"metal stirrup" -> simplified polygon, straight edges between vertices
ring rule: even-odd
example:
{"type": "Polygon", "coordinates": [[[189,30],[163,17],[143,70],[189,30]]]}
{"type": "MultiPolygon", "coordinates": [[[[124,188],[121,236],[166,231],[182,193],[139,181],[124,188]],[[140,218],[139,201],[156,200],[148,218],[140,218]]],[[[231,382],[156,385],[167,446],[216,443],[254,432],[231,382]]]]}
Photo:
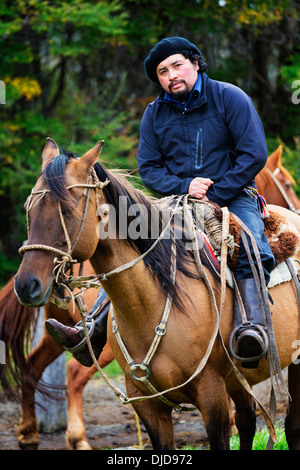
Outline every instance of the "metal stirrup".
{"type": "MultiPolygon", "coordinates": [[[[87,343],[87,341],[85,337],[84,337],[80,343],[73,347],[68,347],[64,346],[65,349],[73,354],[77,353],[81,351],[86,347],[87,343]]],[[[95,327],[95,322],[92,318],[91,322],[91,326],[89,329],[89,338],[91,338],[93,334],[95,327]]]]}
{"type": "Polygon", "coordinates": [[[251,324],[251,328],[254,329],[258,330],[259,334],[263,337],[264,345],[265,345],[263,350],[262,353],[256,356],[250,357],[241,357],[236,354],[233,345],[236,335],[243,329],[247,329],[247,324],[241,325],[240,325],[233,330],[229,339],[229,349],[232,356],[237,360],[241,362],[253,362],[259,360],[263,357],[264,357],[267,352],[269,347],[269,343],[267,334],[264,328],[260,325],[255,325],[251,323],[249,323],[249,327],[251,324]]]}

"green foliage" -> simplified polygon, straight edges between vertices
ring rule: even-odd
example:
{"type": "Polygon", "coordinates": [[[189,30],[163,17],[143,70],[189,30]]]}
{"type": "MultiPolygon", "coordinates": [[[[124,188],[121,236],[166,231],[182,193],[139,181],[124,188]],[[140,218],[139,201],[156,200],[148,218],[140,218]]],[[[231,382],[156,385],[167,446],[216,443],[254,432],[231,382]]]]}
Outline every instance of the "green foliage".
{"type": "Polygon", "coordinates": [[[47,136],[51,136],[62,147],[81,155],[101,139],[106,140],[101,156],[108,168],[117,168],[132,171],[140,184],[137,172],[136,156],[139,134],[139,124],[146,102],[159,92],[157,87],[150,84],[144,75],[143,60],[157,40],[165,36],[182,35],[198,44],[209,64],[210,77],[238,84],[252,96],[262,116],[268,139],[270,152],[280,143],[285,143],[284,163],[296,178],[300,182],[299,155],[299,108],[291,102],[292,82],[299,79],[298,21],[299,6],[296,0],[255,0],[251,1],[182,0],[17,0],[13,2],[3,0],[0,5],[1,80],[6,84],[6,104],[0,106],[0,216],[5,222],[0,228],[1,271],[3,280],[13,273],[18,248],[26,237],[26,223],[23,205],[40,171],[41,153],[47,136]],[[265,46],[264,61],[259,60],[260,44],[265,46]]]}

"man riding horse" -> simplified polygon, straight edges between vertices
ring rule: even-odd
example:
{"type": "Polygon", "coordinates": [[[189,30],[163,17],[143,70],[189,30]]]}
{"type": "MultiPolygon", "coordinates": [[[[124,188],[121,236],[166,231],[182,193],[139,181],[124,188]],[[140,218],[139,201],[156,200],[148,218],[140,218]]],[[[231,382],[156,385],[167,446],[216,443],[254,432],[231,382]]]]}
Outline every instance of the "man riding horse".
{"type": "MultiPolygon", "coordinates": [[[[268,155],[263,127],[251,99],[239,87],[211,79],[204,73],[207,67],[197,46],[181,36],[162,39],[153,47],[144,62],[145,72],[149,79],[162,87],[160,95],[148,105],[142,118],[137,156],[139,171],[145,185],[161,195],[189,194],[202,201],[211,201],[221,206],[225,206],[245,224],[254,236],[260,256],[267,286],[275,263],[274,258],[264,232],[264,225],[259,209],[259,200],[255,188],[254,178],[265,165],[268,155]]],[[[242,359],[242,367],[256,368],[260,358],[267,350],[267,337],[260,332],[265,323],[253,272],[244,245],[241,240],[238,261],[233,273],[247,316],[247,324],[242,323],[239,302],[235,299],[235,354],[242,359]]],[[[67,348],[75,348],[77,360],[87,366],[92,364],[81,326],[68,327],[51,318],[46,323],[47,329],[53,337],[67,348]]],[[[100,314],[89,315],[87,319],[90,330],[90,337],[97,358],[106,342],[106,325],[108,309],[106,305],[100,314]]],[[[103,301],[105,294],[101,288],[99,295],[103,301]]]]}

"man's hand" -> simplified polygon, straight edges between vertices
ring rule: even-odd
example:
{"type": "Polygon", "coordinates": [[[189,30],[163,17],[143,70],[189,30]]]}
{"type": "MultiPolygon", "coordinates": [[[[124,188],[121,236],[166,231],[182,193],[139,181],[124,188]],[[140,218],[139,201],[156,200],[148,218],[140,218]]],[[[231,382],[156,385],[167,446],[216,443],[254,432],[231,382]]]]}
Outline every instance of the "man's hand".
{"type": "Polygon", "coordinates": [[[213,182],[210,178],[196,177],[196,178],[192,180],[189,186],[188,193],[194,197],[198,199],[200,199],[204,201],[208,201],[208,199],[206,195],[206,193],[209,188],[213,183],[213,182]]]}

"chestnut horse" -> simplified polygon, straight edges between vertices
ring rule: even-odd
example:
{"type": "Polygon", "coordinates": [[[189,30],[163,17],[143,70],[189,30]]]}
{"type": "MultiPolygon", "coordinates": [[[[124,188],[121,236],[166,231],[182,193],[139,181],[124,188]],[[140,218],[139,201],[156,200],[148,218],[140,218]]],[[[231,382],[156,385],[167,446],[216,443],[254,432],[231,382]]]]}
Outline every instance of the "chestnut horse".
{"type": "MultiPolygon", "coordinates": [[[[21,403],[21,416],[17,431],[18,442],[21,449],[32,450],[37,449],[39,444],[39,436],[35,411],[35,390],[45,368],[55,360],[64,350],[49,334],[46,329],[39,343],[26,357],[26,353],[31,350],[31,342],[35,332],[35,326],[39,309],[21,305],[18,301],[14,291],[14,279],[12,278],[2,289],[0,293],[0,322],[1,340],[5,342],[6,348],[6,369],[1,365],[1,381],[2,387],[7,396],[15,399],[21,403]],[[9,381],[8,377],[14,379],[9,381]]],[[[82,413],[82,393],[86,384],[96,371],[96,365],[88,368],[81,365],[74,358],[67,362],[68,406],[68,423],[66,435],[66,442],[69,449],[74,450],[90,450],[91,448],[86,438],[85,429],[82,413]]],[[[74,313],[72,305],[66,310],[57,307],[49,301],[44,308],[44,319],[53,318],[70,325],[74,324],[81,319],[77,307],[74,313]]],[[[103,368],[114,359],[111,349],[107,342],[99,358],[99,365],[103,368]]],[[[85,296],[85,301],[89,309],[93,306],[98,292],[94,289],[89,289],[85,296]]],[[[45,383],[40,391],[50,395],[49,398],[55,398],[55,393],[45,383]]],[[[83,268],[83,275],[89,275],[94,273],[89,262],[85,262],[83,268]]]]}
{"type": "Polygon", "coordinates": [[[255,180],[257,187],[259,193],[263,196],[267,203],[285,207],[291,210],[299,213],[300,209],[300,202],[293,188],[295,185],[295,181],[293,177],[281,163],[282,152],[283,150],[281,144],[268,158],[266,165],[256,177],[255,180]]]}
{"type": "MultiPolygon", "coordinates": [[[[57,277],[53,270],[63,272],[66,262],[90,260],[95,272],[108,274],[101,276],[102,283],[112,302],[116,324],[113,332],[111,317],[108,326],[109,342],[115,357],[124,371],[128,396],[134,397],[133,406],[146,428],[155,449],[174,449],[174,438],[171,415],[173,404],[190,403],[200,410],[205,424],[211,449],[229,449],[229,414],[226,390],[234,401],[236,408],[236,423],[240,436],[241,448],[250,449],[255,431],[254,403],[236,378],[218,335],[211,343],[216,325],[211,296],[183,242],[176,240],[177,252],[176,256],[177,270],[175,282],[171,280],[172,238],[161,238],[154,248],[150,238],[134,238],[126,237],[118,236],[124,228],[118,218],[121,197],[127,201],[129,213],[137,204],[146,210],[144,223],[150,221],[149,212],[154,209],[155,203],[136,190],[124,179],[104,169],[97,161],[102,145],[102,141],[79,159],[59,154],[58,145],[49,138],[43,152],[43,171],[33,190],[28,212],[29,238],[21,265],[15,278],[15,289],[21,303],[33,306],[45,305],[57,277]],[[166,299],[173,299],[166,332],[151,362],[146,368],[141,364],[152,343],[155,329],[160,322],[166,299]],[[97,212],[97,207],[115,207],[116,220],[115,237],[101,237],[101,210],[97,212]],[[167,403],[156,398],[147,399],[149,393],[144,380],[139,375],[139,369],[149,375],[155,390],[166,391],[167,403]],[[125,359],[115,335],[116,331],[121,332],[123,341],[134,360],[130,367],[125,359]],[[210,354],[202,371],[193,376],[198,363],[208,349],[210,354]],[[53,261],[53,251],[59,254],[59,262],[53,261]],[[139,258],[140,253],[145,253],[144,261],[139,258]],[[84,195],[90,187],[89,199],[84,195]],[[93,175],[94,185],[88,182],[93,175]],[[76,248],[71,249],[76,238],[76,248]]],[[[274,302],[273,325],[282,369],[289,366],[289,389],[291,400],[286,421],[286,435],[290,449],[300,449],[298,382],[300,378],[297,365],[292,364],[293,343],[298,340],[298,303],[294,284],[290,282],[272,288],[271,293],[274,302]]],[[[226,298],[221,318],[220,331],[226,347],[233,327],[233,291],[226,286],[226,298]]],[[[243,370],[245,377],[252,386],[269,377],[269,365],[267,359],[262,359],[257,370],[243,370]]],[[[208,281],[219,303],[219,279],[204,265],[202,274],[208,281]]],[[[300,217],[277,206],[276,210],[292,220],[300,232],[300,217]]]]}

